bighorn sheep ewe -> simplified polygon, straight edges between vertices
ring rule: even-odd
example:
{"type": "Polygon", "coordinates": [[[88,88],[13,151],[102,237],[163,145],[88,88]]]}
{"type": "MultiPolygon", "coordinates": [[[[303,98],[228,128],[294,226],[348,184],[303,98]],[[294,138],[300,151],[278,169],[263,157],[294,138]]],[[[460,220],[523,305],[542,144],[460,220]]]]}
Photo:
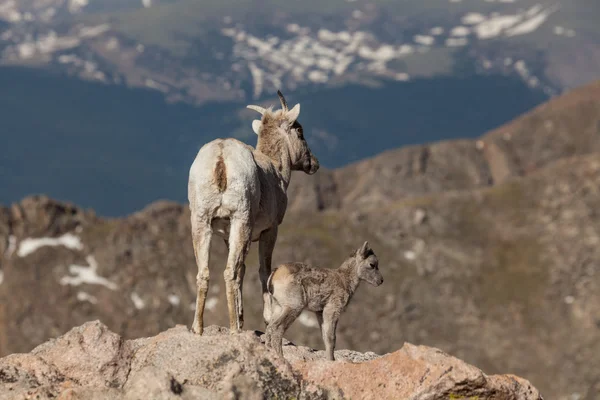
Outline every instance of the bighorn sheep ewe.
{"type": "Polygon", "coordinates": [[[199,151],[189,171],[188,197],[191,214],[192,237],[196,261],[198,267],[196,308],[192,331],[198,334],[203,333],[203,314],[209,282],[209,253],[212,234],[216,233],[224,239],[229,252],[224,274],[231,332],[239,332],[243,326],[242,285],[245,272],[245,259],[252,242],[259,241],[260,277],[262,286],[265,324],[270,320],[271,311],[267,289],[267,279],[270,274],[272,254],[277,237],[278,225],[282,223],[287,205],[287,192],[292,170],[301,170],[310,175],[315,174],[319,167],[318,160],[312,154],[303,135],[303,129],[298,120],[301,105],[297,104],[290,110],[282,94],[277,91],[283,109],[274,111],[253,105],[246,106],[262,114],[261,120],[254,120],[251,127],[258,136],[256,149],[235,139],[216,139],[204,145],[199,151]]]}
{"type": "Polygon", "coordinates": [[[302,263],[287,263],[276,268],[270,276],[267,283],[269,292],[281,308],[279,315],[273,318],[266,329],[265,338],[265,345],[275,349],[278,355],[283,356],[282,347],[283,334],[301,313],[305,309],[315,312],[326,348],[327,358],[334,361],[334,352],[336,337],[336,328],[339,317],[348,304],[359,284],[360,280],[364,280],[377,287],[383,283],[383,278],[378,268],[378,259],[367,241],[362,246],[346,259],[338,269],[328,269],[314,268],[302,263]]]}

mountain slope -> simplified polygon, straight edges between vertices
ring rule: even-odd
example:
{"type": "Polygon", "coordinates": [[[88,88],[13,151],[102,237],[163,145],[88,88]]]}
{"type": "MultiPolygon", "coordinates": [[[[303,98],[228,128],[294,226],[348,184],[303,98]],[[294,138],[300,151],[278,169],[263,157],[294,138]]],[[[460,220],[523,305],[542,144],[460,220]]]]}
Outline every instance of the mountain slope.
{"type": "MultiPolygon", "coordinates": [[[[597,211],[600,206],[600,167],[598,145],[598,83],[556,99],[513,122],[483,136],[479,141],[451,141],[397,150],[335,171],[323,171],[303,181],[294,176],[290,209],[281,228],[274,262],[305,261],[325,267],[336,267],[350,251],[368,239],[380,259],[385,282],[380,288],[361,287],[338,327],[339,348],[385,352],[399,347],[403,341],[436,346],[482,368],[486,373],[511,372],[529,379],[536,387],[560,400],[600,396],[596,383],[600,376],[600,329],[598,273],[600,234],[597,211]]],[[[190,237],[189,210],[185,204],[159,201],[128,217],[112,219],[99,218],[91,211],[43,197],[29,197],[8,208],[0,208],[0,283],[0,354],[26,350],[94,317],[127,337],[155,334],[177,323],[190,324],[195,296],[196,270],[190,237]]],[[[205,323],[226,325],[228,320],[222,278],[226,246],[216,239],[211,259],[211,281],[205,323]]],[[[263,329],[255,245],[249,256],[244,288],[246,329],[263,329]]],[[[297,343],[320,348],[321,340],[314,317],[306,313],[292,327],[287,336],[297,343]]]]}
{"type": "MultiPolygon", "coordinates": [[[[574,393],[590,398],[599,395],[594,385],[600,375],[599,349],[598,279],[600,231],[596,211],[600,205],[600,165],[598,153],[555,162],[526,177],[514,179],[490,188],[433,194],[368,210],[353,218],[345,212],[289,213],[281,229],[274,262],[303,261],[334,268],[360,241],[369,240],[379,258],[386,283],[379,288],[363,287],[356,295],[338,327],[338,347],[385,353],[406,341],[438,347],[481,367],[487,374],[506,370],[527,378],[544,393],[553,393],[555,399],[566,399],[574,393]]],[[[3,282],[0,286],[0,344],[3,354],[26,350],[87,320],[98,318],[127,337],[154,334],[176,323],[191,323],[196,271],[189,232],[189,208],[173,203],[156,203],[128,218],[102,221],[79,209],[42,198],[30,198],[4,212],[4,237],[3,282]],[[41,236],[61,238],[45,245],[30,238],[41,236]]],[[[216,240],[212,257],[210,294],[207,302],[206,323],[225,325],[228,319],[221,275],[225,259],[223,242],[216,240]]],[[[263,330],[256,250],[251,250],[244,287],[246,328],[263,330]]],[[[294,323],[287,336],[294,342],[321,348],[321,340],[313,315],[307,314],[294,323]]]]}
{"type": "Polygon", "coordinates": [[[484,187],[500,183],[511,177],[523,176],[562,158],[587,154],[600,151],[600,80],[591,84],[577,88],[561,96],[556,97],[521,116],[483,135],[478,140],[465,140],[443,141],[391,150],[370,159],[357,162],[337,170],[323,170],[313,177],[297,174],[290,185],[291,208],[299,210],[313,210],[331,208],[340,208],[350,211],[354,209],[376,208],[392,201],[451,190],[463,190],[484,187]]]}

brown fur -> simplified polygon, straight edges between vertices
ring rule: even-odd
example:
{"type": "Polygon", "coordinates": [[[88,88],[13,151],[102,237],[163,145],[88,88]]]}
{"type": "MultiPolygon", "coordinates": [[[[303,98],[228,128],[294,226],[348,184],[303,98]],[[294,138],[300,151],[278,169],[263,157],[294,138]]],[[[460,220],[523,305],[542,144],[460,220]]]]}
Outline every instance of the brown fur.
{"type": "Polygon", "coordinates": [[[272,299],[276,301],[282,309],[279,315],[267,325],[265,342],[269,347],[274,348],[277,354],[283,357],[282,346],[283,334],[301,313],[305,309],[315,312],[322,334],[326,349],[326,353],[329,360],[335,360],[334,351],[336,338],[335,333],[338,319],[352,298],[361,280],[365,281],[377,287],[383,282],[383,278],[378,268],[378,261],[377,257],[366,241],[361,247],[357,250],[337,269],[316,268],[302,263],[290,263],[282,265],[272,273],[269,279],[269,290],[272,299]]]}
{"type": "MultiPolygon", "coordinates": [[[[201,335],[203,331],[203,315],[210,273],[208,269],[213,223],[222,227],[217,234],[225,239],[228,246],[228,259],[225,274],[226,290],[231,332],[239,332],[243,326],[242,284],[245,271],[245,260],[251,242],[259,241],[259,275],[263,297],[263,316],[266,324],[271,318],[271,304],[267,282],[271,272],[272,253],[277,239],[278,225],[282,223],[287,207],[287,191],[292,171],[302,171],[310,175],[315,174],[319,168],[319,162],[310,150],[302,134],[301,125],[296,121],[299,115],[300,108],[298,103],[292,110],[266,110],[262,107],[248,106],[262,114],[261,121],[253,122],[252,126],[258,137],[256,149],[233,138],[224,140],[236,141],[252,153],[256,167],[256,172],[241,178],[258,179],[259,188],[254,186],[255,182],[245,182],[251,186],[252,193],[237,193],[241,201],[239,205],[226,210],[220,208],[220,196],[214,196],[212,190],[207,194],[214,199],[206,198],[200,210],[196,197],[204,195],[203,190],[197,190],[199,185],[206,182],[194,182],[191,174],[188,186],[188,196],[190,203],[194,252],[198,267],[196,309],[191,331],[201,335]],[[211,215],[219,210],[222,215],[211,215]],[[225,224],[224,215],[229,215],[225,224]],[[229,226],[229,234],[225,229],[229,226]]],[[[224,139],[212,141],[217,145],[216,154],[210,153],[211,157],[216,156],[216,161],[209,177],[210,185],[222,193],[231,191],[233,184],[231,161],[235,154],[223,154],[224,139]]],[[[278,93],[284,104],[283,96],[278,93]]]]}
{"type": "Polygon", "coordinates": [[[227,185],[226,166],[222,154],[223,148],[223,144],[219,142],[219,146],[221,149],[221,153],[218,157],[214,172],[214,178],[216,183],[218,187],[219,192],[223,192],[227,189],[227,185]]]}
{"type": "Polygon", "coordinates": [[[277,131],[282,121],[285,120],[285,114],[280,110],[275,111],[267,110],[261,119],[262,125],[261,131],[257,143],[256,150],[269,157],[280,172],[283,167],[281,160],[281,155],[285,147],[284,139],[279,135],[277,131]]]}

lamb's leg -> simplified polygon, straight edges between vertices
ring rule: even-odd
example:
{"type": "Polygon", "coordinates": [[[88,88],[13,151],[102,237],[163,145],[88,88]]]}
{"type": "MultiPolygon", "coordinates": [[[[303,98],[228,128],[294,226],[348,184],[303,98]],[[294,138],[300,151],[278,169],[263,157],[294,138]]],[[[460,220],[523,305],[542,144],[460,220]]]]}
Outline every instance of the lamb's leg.
{"type": "Polygon", "coordinates": [[[290,325],[295,321],[302,311],[302,307],[296,308],[292,308],[288,306],[283,306],[280,313],[268,326],[266,331],[267,337],[267,345],[275,350],[277,354],[283,357],[282,345],[283,335],[290,325]]]}
{"type": "Polygon", "coordinates": [[[191,219],[193,244],[195,257],[198,269],[197,280],[197,294],[195,314],[192,326],[192,332],[202,335],[203,331],[203,316],[206,297],[209,285],[209,270],[210,248],[212,234],[212,230],[209,222],[192,215],[192,221],[191,219]]]}
{"type": "Polygon", "coordinates": [[[230,224],[229,251],[227,265],[224,274],[224,280],[225,280],[231,333],[238,333],[243,327],[242,287],[241,282],[245,271],[244,262],[250,246],[251,232],[251,224],[246,220],[238,218],[233,218],[230,224]]]}
{"type": "Polygon", "coordinates": [[[323,333],[323,311],[317,311],[319,312],[315,312],[319,328],[319,329],[322,335],[323,333]]]}
{"type": "Polygon", "coordinates": [[[259,274],[262,288],[263,302],[263,318],[266,327],[272,318],[273,314],[273,304],[271,300],[271,297],[268,292],[267,282],[271,272],[272,255],[277,238],[277,226],[262,232],[259,239],[259,263],[260,261],[259,274]]]}
{"type": "Polygon", "coordinates": [[[324,308],[323,314],[323,320],[322,335],[325,345],[327,358],[332,361],[335,360],[334,356],[334,352],[336,340],[336,331],[337,323],[339,318],[340,308],[333,305],[329,305],[324,308]]]}

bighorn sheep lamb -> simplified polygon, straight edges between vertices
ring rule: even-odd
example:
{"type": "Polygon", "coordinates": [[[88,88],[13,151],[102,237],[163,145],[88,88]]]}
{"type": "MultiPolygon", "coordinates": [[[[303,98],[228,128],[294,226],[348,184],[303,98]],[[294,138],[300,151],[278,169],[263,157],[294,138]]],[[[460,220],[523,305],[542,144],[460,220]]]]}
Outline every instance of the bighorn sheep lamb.
{"type": "Polygon", "coordinates": [[[251,104],[246,107],[261,113],[262,119],[253,121],[252,128],[258,136],[256,149],[235,139],[216,139],[204,145],[199,151],[190,169],[188,191],[194,251],[198,268],[196,309],[192,329],[193,333],[202,334],[204,308],[209,282],[209,253],[212,234],[216,233],[224,239],[228,249],[228,258],[224,274],[231,332],[239,332],[243,326],[242,285],[245,272],[245,259],[252,242],[259,241],[260,277],[263,295],[264,319],[268,323],[271,313],[267,290],[267,279],[270,274],[272,254],[277,237],[278,225],[282,223],[287,205],[287,192],[292,170],[301,170],[310,175],[316,173],[319,168],[319,161],[312,154],[303,135],[303,128],[298,121],[300,103],[289,109],[283,95],[277,91],[283,109],[274,111],[251,104]]]}
{"type": "Polygon", "coordinates": [[[287,263],[276,268],[270,276],[267,283],[269,292],[281,308],[280,313],[271,320],[267,327],[265,335],[265,345],[275,349],[276,353],[283,357],[282,346],[283,334],[301,313],[305,309],[315,312],[326,348],[326,353],[329,360],[335,360],[334,355],[337,322],[341,314],[345,309],[362,279],[377,287],[384,282],[378,267],[378,259],[367,241],[362,246],[358,249],[336,269],[314,268],[302,263],[287,263]]]}

